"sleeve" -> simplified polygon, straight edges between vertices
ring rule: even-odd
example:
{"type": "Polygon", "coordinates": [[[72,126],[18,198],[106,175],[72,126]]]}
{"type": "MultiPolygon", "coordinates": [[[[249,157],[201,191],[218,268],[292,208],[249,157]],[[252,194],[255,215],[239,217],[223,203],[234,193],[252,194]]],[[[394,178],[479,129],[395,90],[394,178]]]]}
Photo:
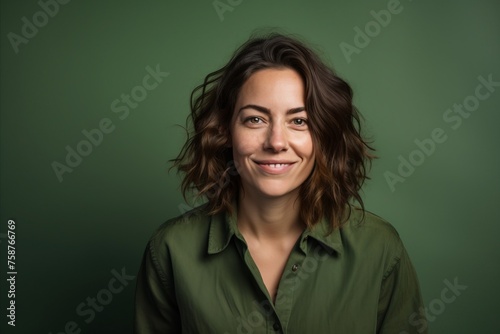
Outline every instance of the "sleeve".
{"type": "Polygon", "coordinates": [[[401,242],[400,241],[399,254],[393,261],[382,281],[379,303],[377,330],[378,334],[428,334],[427,322],[417,276],[409,257],[401,242]]]}
{"type": "Polygon", "coordinates": [[[173,279],[166,272],[171,272],[170,266],[170,262],[166,247],[160,249],[161,254],[158,260],[158,255],[155,249],[154,238],[149,242],[145,251],[140,269],[137,277],[137,281],[135,299],[135,317],[134,334],[175,333],[181,333],[181,323],[174,290],[173,279]]]}

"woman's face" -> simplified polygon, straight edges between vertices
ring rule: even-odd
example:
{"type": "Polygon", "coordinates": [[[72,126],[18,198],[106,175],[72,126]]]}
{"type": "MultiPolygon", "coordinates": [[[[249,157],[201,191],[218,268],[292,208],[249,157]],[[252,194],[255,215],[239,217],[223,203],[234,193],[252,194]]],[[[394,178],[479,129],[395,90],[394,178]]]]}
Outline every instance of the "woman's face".
{"type": "Polygon", "coordinates": [[[296,196],[300,186],[310,174],[314,165],[314,152],[311,134],[308,127],[307,114],[305,110],[304,85],[302,80],[298,73],[290,69],[265,69],[256,72],[245,82],[239,93],[231,122],[231,140],[234,161],[241,178],[241,183],[245,193],[268,197],[296,196]]]}

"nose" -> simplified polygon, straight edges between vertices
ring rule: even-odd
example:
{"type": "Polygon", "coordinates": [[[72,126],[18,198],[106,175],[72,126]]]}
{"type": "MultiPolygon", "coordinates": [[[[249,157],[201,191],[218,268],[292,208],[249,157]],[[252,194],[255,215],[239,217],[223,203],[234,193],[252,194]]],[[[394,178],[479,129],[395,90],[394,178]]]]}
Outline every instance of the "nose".
{"type": "Polygon", "coordinates": [[[288,150],[288,143],[286,130],[283,125],[279,124],[272,124],[268,129],[266,139],[264,145],[266,150],[270,150],[274,152],[279,152],[288,150]]]}

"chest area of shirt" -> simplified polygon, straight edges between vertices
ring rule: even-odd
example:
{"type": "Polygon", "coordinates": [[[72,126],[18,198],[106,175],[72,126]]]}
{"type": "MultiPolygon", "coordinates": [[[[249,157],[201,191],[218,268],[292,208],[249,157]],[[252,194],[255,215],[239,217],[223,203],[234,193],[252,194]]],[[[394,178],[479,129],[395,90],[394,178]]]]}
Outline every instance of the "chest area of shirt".
{"type": "MultiPolygon", "coordinates": [[[[353,319],[353,315],[365,320],[364,327],[375,327],[380,281],[373,281],[375,268],[372,270],[365,265],[361,266],[344,265],[342,260],[325,252],[322,248],[312,248],[306,255],[301,252],[292,252],[279,269],[278,281],[275,299],[269,293],[259,266],[249,252],[226,252],[211,261],[217,261],[200,266],[191,271],[189,279],[182,280],[176,289],[181,315],[186,315],[186,324],[184,328],[192,327],[192,332],[204,333],[203,328],[214,328],[208,333],[276,333],[276,330],[287,333],[307,333],[313,328],[320,326],[315,332],[329,332],[325,328],[343,328],[351,333],[359,332],[352,326],[358,326],[353,319]]],[[[266,265],[272,265],[272,261],[267,261],[266,265]]]]}

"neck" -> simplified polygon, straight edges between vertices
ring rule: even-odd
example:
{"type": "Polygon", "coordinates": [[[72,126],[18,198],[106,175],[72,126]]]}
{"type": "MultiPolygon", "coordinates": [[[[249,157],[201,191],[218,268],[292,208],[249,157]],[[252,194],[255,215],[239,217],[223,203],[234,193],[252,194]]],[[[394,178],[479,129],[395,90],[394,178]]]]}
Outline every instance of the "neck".
{"type": "Polygon", "coordinates": [[[247,237],[251,237],[261,241],[272,239],[285,239],[293,236],[297,236],[303,231],[304,227],[300,220],[299,215],[300,206],[297,194],[292,196],[287,196],[276,198],[268,198],[260,196],[256,196],[240,191],[238,206],[238,226],[242,234],[247,237]]]}

